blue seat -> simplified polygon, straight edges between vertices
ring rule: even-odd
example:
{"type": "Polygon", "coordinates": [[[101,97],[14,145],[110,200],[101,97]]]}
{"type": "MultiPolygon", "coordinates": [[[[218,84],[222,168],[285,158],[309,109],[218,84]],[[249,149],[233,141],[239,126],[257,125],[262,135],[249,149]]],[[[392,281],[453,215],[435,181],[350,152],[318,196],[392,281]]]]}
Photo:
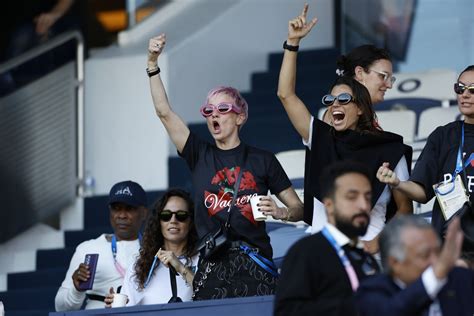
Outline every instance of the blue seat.
{"type": "Polygon", "coordinates": [[[38,250],[36,257],[36,269],[40,270],[42,269],[46,269],[68,267],[73,254],[76,248],[73,247],[68,247],[66,248],[56,249],[38,250]]]}
{"type": "Polygon", "coordinates": [[[8,274],[7,278],[7,282],[9,290],[19,290],[29,288],[56,287],[58,288],[63,280],[67,270],[68,264],[63,267],[39,270],[31,272],[27,272],[19,273],[8,274]]]}
{"type": "MultiPolygon", "coordinates": [[[[335,73],[336,67],[336,60],[340,53],[339,49],[331,48],[325,48],[327,49],[307,50],[301,50],[298,54],[298,70],[303,69],[312,65],[333,65],[335,73]]],[[[283,56],[283,48],[281,51],[274,53],[270,53],[268,60],[268,69],[275,69],[279,70],[282,62],[283,56]]]]}
{"type": "Polygon", "coordinates": [[[58,288],[59,287],[46,287],[42,288],[27,289],[15,290],[10,290],[6,292],[0,292],[0,299],[3,303],[7,312],[6,313],[7,316],[10,315],[10,311],[18,311],[41,310],[45,310],[54,311],[55,307],[54,305],[54,301],[58,288]]]}
{"type": "MultiPolygon", "coordinates": [[[[335,65],[307,65],[303,70],[298,71],[296,77],[297,87],[302,88],[313,87],[317,83],[322,81],[332,83],[337,77],[335,70],[335,65]]],[[[277,71],[272,71],[252,74],[251,85],[252,91],[259,92],[276,91],[278,86],[279,70],[277,71]]]]}
{"type": "Polygon", "coordinates": [[[112,227],[110,225],[102,227],[94,227],[89,229],[73,231],[65,231],[65,247],[75,247],[84,241],[97,238],[104,233],[113,233],[112,227]]]}

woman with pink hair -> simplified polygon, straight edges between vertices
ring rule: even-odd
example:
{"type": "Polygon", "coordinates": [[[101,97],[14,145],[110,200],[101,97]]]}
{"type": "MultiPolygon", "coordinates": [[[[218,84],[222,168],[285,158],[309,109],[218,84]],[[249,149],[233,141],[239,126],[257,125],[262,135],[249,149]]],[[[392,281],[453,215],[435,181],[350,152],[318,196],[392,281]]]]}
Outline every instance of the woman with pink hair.
{"type": "Polygon", "coordinates": [[[190,131],[184,121],[172,110],[159,74],[158,59],[165,45],[166,35],[162,34],[149,40],[147,72],[150,78],[150,88],[156,112],[181,156],[185,159],[191,171],[195,195],[195,222],[199,237],[207,241],[201,252],[201,257],[193,283],[194,300],[264,295],[274,294],[278,276],[272,260],[272,250],[269,237],[266,232],[264,221],[256,221],[253,216],[250,203],[250,198],[257,195],[263,195],[258,205],[262,212],[276,219],[296,221],[302,219],[303,205],[291,185],[290,181],[274,154],[248,145],[241,141],[239,131],[248,119],[248,104],[238,91],[231,87],[218,87],[211,90],[199,111],[206,120],[208,129],[214,139],[214,143],[206,142],[190,131]],[[219,230],[225,231],[227,242],[217,251],[212,254],[205,251],[213,248],[219,230]],[[287,207],[278,207],[271,197],[266,196],[268,191],[276,195],[287,207]]]}

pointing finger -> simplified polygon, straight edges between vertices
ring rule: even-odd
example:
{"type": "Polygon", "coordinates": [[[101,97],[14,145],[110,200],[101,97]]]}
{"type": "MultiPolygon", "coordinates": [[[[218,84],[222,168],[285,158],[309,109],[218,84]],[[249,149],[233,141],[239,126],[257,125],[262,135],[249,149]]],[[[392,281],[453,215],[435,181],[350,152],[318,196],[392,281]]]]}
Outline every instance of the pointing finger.
{"type": "Polygon", "coordinates": [[[308,3],[305,3],[301,16],[306,17],[308,10],[309,7],[308,3]]]}

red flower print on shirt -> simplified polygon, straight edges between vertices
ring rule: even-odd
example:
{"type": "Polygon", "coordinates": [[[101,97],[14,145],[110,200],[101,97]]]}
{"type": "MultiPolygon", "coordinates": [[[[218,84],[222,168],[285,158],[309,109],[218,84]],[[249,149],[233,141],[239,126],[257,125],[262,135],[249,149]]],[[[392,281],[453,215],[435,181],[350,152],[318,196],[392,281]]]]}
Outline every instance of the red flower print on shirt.
{"type": "MultiPolygon", "coordinates": [[[[218,194],[206,191],[204,193],[204,202],[208,210],[209,216],[213,216],[223,210],[226,212],[231,202],[234,192],[234,188],[235,182],[240,171],[240,167],[228,168],[227,167],[218,171],[211,181],[212,184],[219,186],[218,194]]],[[[252,223],[252,224],[257,225],[256,221],[254,220],[249,201],[251,196],[257,192],[257,186],[253,176],[249,171],[244,171],[241,180],[238,191],[250,191],[250,194],[238,196],[235,204],[240,209],[240,213],[252,223]]]]}

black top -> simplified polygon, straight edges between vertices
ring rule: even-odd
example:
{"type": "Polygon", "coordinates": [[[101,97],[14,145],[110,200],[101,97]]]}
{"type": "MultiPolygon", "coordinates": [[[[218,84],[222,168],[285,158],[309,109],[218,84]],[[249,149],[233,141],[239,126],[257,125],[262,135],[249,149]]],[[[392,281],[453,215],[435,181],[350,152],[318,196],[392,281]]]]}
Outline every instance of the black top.
{"type": "MultiPolygon", "coordinates": [[[[275,299],[275,310],[274,315],[342,315],[347,316],[356,315],[353,297],[353,292],[349,278],[343,265],[335,250],[320,231],[319,233],[303,238],[293,245],[285,257],[282,268],[282,272],[275,299]]],[[[370,255],[359,249],[351,249],[349,252],[346,245],[344,249],[360,281],[369,276],[363,271],[371,272],[379,270],[375,261],[370,255]],[[366,269],[363,265],[369,265],[370,269],[366,269]]]]}
{"type": "Polygon", "coordinates": [[[272,250],[269,238],[265,229],[265,222],[256,222],[253,217],[250,202],[250,198],[254,195],[267,195],[268,189],[273,194],[277,194],[291,186],[290,181],[274,154],[242,143],[238,147],[228,150],[221,150],[214,145],[202,140],[198,136],[191,132],[181,154],[191,169],[194,189],[195,215],[195,221],[199,236],[202,237],[226,221],[228,206],[232,199],[235,181],[240,170],[245,150],[247,157],[243,167],[243,172],[236,202],[231,212],[230,219],[231,231],[235,240],[242,240],[258,247],[263,255],[268,258],[272,258],[272,250]]]}
{"type": "MultiPolygon", "coordinates": [[[[458,150],[461,140],[461,129],[462,121],[456,121],[443,126],[438,127],[431,133],[423,150],[419,157],[410,180],[418,183],[423,186],[428,200],[434,197],[433,185],[451,177],[456,167],[456,163],[458,150]]],[[[474,150],[474,125],[468,124],[464,124],[465,128],[463,155],[464,162],[474,150]]],[[[444,235],[446,222],[443,215],[437,200],[436,201],[433,209],[432,224],[440,235],[444,235]]],[[[470,195],[471,203],[474,199],[473,195],[474,181],[474,170],[472,163],[465,169],[467,182],[462,177],[464,184],[470,195]]]]}
{"type": "MultiPolygon", "coordinates": [[[[375,176],[378,169],[384,162],[389,162],[391,167],[395,168],[402,156],[404,155],[406,159],[408,168],[410,172],[412,153],[412,147],[403,144],[403,138],[399,135],[389,132],[371,133],[351,130],[337,131],[332,127],[322,121],[315,118],[313,122],[311,150],[306,150],[305,179],[305,193],[304,218],[307,223],[311,225],[313,213],[313,196],[322,202],[319,177],[323,170],[330,164],[336,161],[345,160],[357,161],[367,166],[373,175],[371,179],[372,189],[372,207],[374,206],[385,188],[385,184],[381,183],[375,176]]],[[[387,218],[391,217],[393,209],[387,209],[387,218]]]]}

